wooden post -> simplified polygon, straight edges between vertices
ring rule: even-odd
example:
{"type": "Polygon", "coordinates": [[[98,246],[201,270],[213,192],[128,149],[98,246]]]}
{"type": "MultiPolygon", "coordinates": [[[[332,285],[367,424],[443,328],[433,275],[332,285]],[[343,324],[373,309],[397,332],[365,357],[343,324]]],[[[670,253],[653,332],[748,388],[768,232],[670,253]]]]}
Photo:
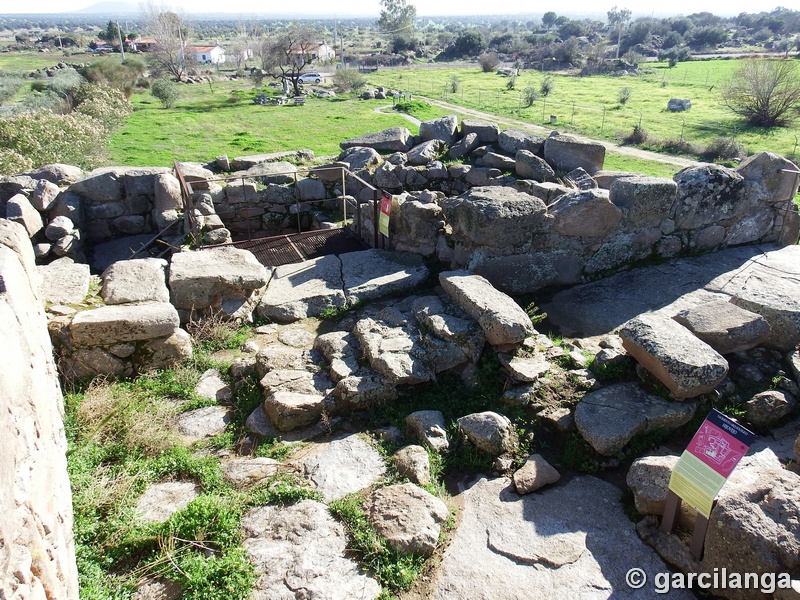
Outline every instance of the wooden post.
{"type": "Polygon", "coordinates": [[[677,520],[680,512],[681,498],[676,493],[671,490],[669,490],[667,495],[661,528],[665,532],[670,534],[674,532],[677,524],[677,520]]]}

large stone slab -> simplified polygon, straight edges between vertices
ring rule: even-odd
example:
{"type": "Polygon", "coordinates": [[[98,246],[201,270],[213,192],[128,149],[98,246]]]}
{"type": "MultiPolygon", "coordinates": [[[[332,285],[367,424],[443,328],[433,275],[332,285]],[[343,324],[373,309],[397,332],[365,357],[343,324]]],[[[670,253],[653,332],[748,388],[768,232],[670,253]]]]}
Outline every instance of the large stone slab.
{"type": "Polygon", "coordinates": [[[178,313],[170,303],[148,303],[150,304],[106,306],[80,312],[71,320],[70,331],[73,342],[78,346],[100,346],[132,341],[145,340],[171,336],[179,326],[178,313]]]}
{"type": "Polygon", "coordinates": [[[616,230],[623,216],[623,211],[611,202],[605,190],[592,189],[583,191],[571,191],[560,196],[548,209],[553,218],[552,229],[565,236],[577,236],[593,238],[604,238],[616,230]]]}
{"type": "Polygon", "coordinates": [[[343,150],[353,147],[368,147],[379,151],[398,152],[405,152],[413,146],[413,137],[408,129],[404,127],[393,127],[382,131],[347,139],[339,144],[343,150]]]}
{"type": "Polygon", "coordinates": [[[798,315],[794,298],[800,298],[800,246],[777,247],[767,245],[732,248],[702,256],[677,259],[653,266],[636,268],[594,283],[579,285],[556,294],[551,301],[541,307],[564,336],[589,336],[606,334],[616,330],[629,320],[645,312],[659,312],[671,317],[689,307],[715,300],[739,297],[753,301],[751,305],[737,304],[766,318],[774,332],[776,323],[786,335],[785,340],[777,339],[782,346],[796,336],[797,328],[791,325],[798,315]],[[771,306],[775,309],[774,316],[760,312],[771,306]],[[755,300],[765,308],[756,308],[755,300]]]}
{"type": "Polygon", "coordinates": [[[745,193],[744,179],[742,175],[724,166],[712,164],[699,164],[682,170],[673,177],[678,186],[674,220],[678,229],[694,229],[709,225],[742,214],[754,204],[745,193]]]}
{"type": "Polygon", "coordinates": [[[770,333],[770,327],[766,320],[760,315],[741,308],[729,302],[719,300],[696,306],[682,311],[676,315],[675,320],[688,329],[696,336],[721,354],[728,354],[748,350],[757,346],[766,340],[770,333]]]}
{"type": "Polygon", "coordinates": [[[375,249],[343,254],[339,257],[342,264],[342,276],[348,305],[364,302],[411,290],[426,280],[429,272],[421,256],[416,254],[375,249]]]}
{"type": "Polygon", "coordinates": [[[513,156],[520,150],[524,150],[536,155],[541,151],[545,138],[521,130],[513,129],[506,129],[499,134],[497,144],[504,153],[513,156]]]}
{"type": "Polygon", "coordinates": [[[254,293],[265,287],[270,279],[271,270],[264,267],[251,252],[231,247],[218,247],[201,251],[176,253],[172,256],[169,272],[169,285],[172,302],[176,308],[187,310],[213,309],[229,316],[247,309],[248,304],[252,302],[254,293]]]}
{"type": "Polygon", "coordinates": [[[381,456],[376,450],[357,435],[350,435],[341,439],[324,444],[320,444],[314,453],[303,461],[303,468],[307,477],[311,480],[327,502],[338,499],[368,487],[380,479],[386,473],[386,466],[381,456]]]}
{"type": "Polygon", "coordinates": [[[306,598],[326,598],[342,600],[371,600],[381,594],[381,587],[376,581],[361,573],[357,565],[345,556],[348,546],[348,540],[343,525],[334,519],[324,504],[309,499],[290,506],[266,506],[254,508],[244,515],[242,522],[244,545],[258,576],[251,597],[255,600],[297,600],[299,589],[306,598]]]}
{"type": "Polygon", "coordinates": [[[627,323],[620,331],[623,345],[630,355],[655,376],[675,395],[681,398],[690,398],[710,392],[724,379],[728,371],[728,363],[716,350],[696,337],[687,329],[675,321],[659,315],[643,314],[627,323]]]}
{"type": "MultiPolygon", "coordinates": [[[[669,571],[667,566],[636,535],[633,525],[623,513],[619,490],[611,484],[592,477],[576,477],[565,485],[550,488],[541,493],[517,496],[509,479],[481,480],[459,496],[463,501],[462,520],[431,584],[428,597],[438,600],[461,598],[507,600],[536,597],[560,600],[615,598],[637,600],[656,596],[628,586],[624,577],[633,566],[643,569],[650,584],[657,573],[669,571]]],[[[694,597],[687,590],[675,590],[663,596],[667,598],[689,600],[694,597]]]]}
{"type": "Polygon", "coordinates": [[[166,285],[166,275],[167,261],[163,259],[153,258],[119,261],[112,264],[103,274],[103,285],[101,293],[106,304],[120,304],[132,302],[169,302],[169,291],[166,285]]]}
{"type": "Polygon", "coordinates": [[[622,449],[634,436],[657,429],[674,429],[691,420],[697,407],[697,402],[671,402],[645,391],[635,383],[618,383],[585,395],[575,409],[575,424],[582,436],[598,453],[608,456],[613,455],[622,449]]]}
{"type": "Polygon", "coordinates": [[[82,302],[87,296],[91,277],[89,265],[73,262],[67,258],[63,258],[37,268],[42,279],[41,288],[41,298],[43,302],[57,304],[76,304],[82,302]]]}
{"type": "Polygon", "coordinates": [[[552,135],[544,141],[544,158],[556,171],[568,172],[580,167],[592,175],[603,168],[605,153],[605,148],[602,144],[582,141],[567,135],[552,135]]]}
{"type": "Polygon", "coordinates": [[[448,146],[452,145],[454,140],[458,124],[458,119],[456,115],[449,115],[420,123],[419,129],[420,135],[420,139],[424,141],[435,140],[441,140],[448,146]]]}
{"type": "Polygon", "coordinates": [[[318,316],[326,310],[345,306],[346,300],[342,272],[342,261],[334,254],[299,263],[275,267],[267,289],[256,310],[259,317],[283,323],[291,322],[307,317],[318,316]]]}
{"type": "Polygon", "coordinates": [[[34,237],[44,226],[42,218],[40,214],[34,207],[25,195],[21,194],[17,194],[10,198],[7,203],[4,216],[10,220],[22,224],[25,228],[30,238],[34,237]]]}
{"type": "Polygon", "coordinates": [[[506,346],[520,343],[535,332],[529,317],[512,298],[496,289],[483,277],[463,271],[440,272],[439,279],[440,283],[447,293],[473,318],[479,323],[485,334],[487,342],[496,346],[506,346]]]}
{"type": "Polygon", "coordinates": [[[671,216],[671,212],[677,196],[677,185],[674,181],[664,178],[640,176],[636,175],[617,179],[610,186],[610,201],[624,211],[627,219],[634,227],[639,228],[659,226],[663,220],[671,216]]]}

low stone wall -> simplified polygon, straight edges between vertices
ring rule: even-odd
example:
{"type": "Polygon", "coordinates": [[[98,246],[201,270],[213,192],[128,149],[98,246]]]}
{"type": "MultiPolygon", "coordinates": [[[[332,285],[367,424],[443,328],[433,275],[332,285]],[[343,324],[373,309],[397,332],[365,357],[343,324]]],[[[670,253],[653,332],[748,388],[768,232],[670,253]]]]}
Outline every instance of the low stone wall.
{"type": "Polygon", "coordinates": [[[12,599],[78,599],[78,580],[72,529],[72,500],[65,455],[67,448],[63,425],[63,402],[39,290],[39,284],[32,248],[23,225],[0,219],[0,317],[3,323],[3,343],[7,351],[0,367],[0,392],[4,406],[0,414],[0,562],[0,597],[12,599]]]}

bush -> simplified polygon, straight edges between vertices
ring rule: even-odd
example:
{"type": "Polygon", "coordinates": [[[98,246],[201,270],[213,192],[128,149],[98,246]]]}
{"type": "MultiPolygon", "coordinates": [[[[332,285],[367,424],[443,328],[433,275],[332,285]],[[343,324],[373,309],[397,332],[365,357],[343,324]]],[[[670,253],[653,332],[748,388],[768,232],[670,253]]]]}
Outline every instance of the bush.
{"type": "Polygon", "coordinates": [[[21,155],[15,151],[8,148],[0,148],[0,175],[8,176],[21,173],[30,170],[33,166],[33,162],[30,158],[21,155]]]}
{"type": "Polygon", "coordinates": [[[78,72],[73,69],[63,69],[58,71],[48,83],[48,88],[55,93],[63,97],[67,97],[73,94],[84,84],[85,80],[78,72]]]}
{"type": "Polygon", "coordinates": [[[460,82],[458,76],[454,75],[450,79],[448,85],[448,89],[450,93],[455,93],[459,90],[460,86],[460,82]]]}
{"type": "Polygon", "coordinates": [[[546,76],[543,80],[540,85],[540,92],[541,96],[546,97],[551,94],[554,88],[554,79],[550,76],[546,76]]]}
{"type": "Polygon", "coordinates": [[[91,83],[98,83],[121,90],[126,97],[130,96],[147,69],[143,61],[136,59],[129,59],[119,63],[108,61],[95,61],[78,72],[91,83]]]}
{"type": "Polygon", "coordinates": [[[630,87],[624,87],[619,90],[618,94],[618,98],[619,104],[624,105],[631,99],[632,91],[630,87]]]}
{"type": "Polygon", "coordinates": [[[506,84],[507,89],[510,90],[514,90],[516,86],[517,76],[513,74],[508,80],[506,84]]]}
{"type": "Polygon", "coordinates": [[[715,161],[719,160],[726,161],[739,161],[746,157],[747,155],[744,145],[729,137],[721,136],[713,140],[700,155],[704,160],[711,161],[715,161]]]}
{"type": "Polygon", "coordinates": [[[74,97],[75,111],[93,117],[103,126],[108,134],[122,126],[127,116],[133,112],[133,108],[130,102],[120,90],[98,84],[85,84],[79,88],[74,97]]]}
{"type": "Polygon", "coordinates": [[[177,84],[168,78],[162,78],[151,83],[151,95],[159,100],[164,108],[171,108],[175,103],[180,95],[180,91],[177,84]]]}
{"type": "Polygon", "coordinates": [[[342,68],[335,71],[332,78],[334,89],[340,93],[345,93],[353,91],[358,91],[362,89],[366,86],[366,78],[354,68],[342,68]]]}
{"type": "Polygon", "coordinates": [[[633,128],[632,133],[624,138],[625,143],[632,144],[641,144],[646,142],[648,138],[648,133],[644,128],[637,124],[633,128]]]}
{"type": "Polygon", "coordinates": [[[750,59],[744,61],[721,91],[722,100],[733,112],[747,119],[750,124],[761,127],[769,127],[787,125],[794,116],[796,107],[800,107],[800,75],[795,64],[787,59],[776,60],[770,59],[750,59]]]}
{"type": "Polygon", "coordinates": [[[23,80],[16,75],[4,73],[0,73],[0,105],[12,99],[17,92],[23,85],[23,80]]]}
{"type": "Polygon", "coordinates": [[[478,56],[478,62],[483,72],[490,72],[494,71],[501,62],[497,54],[493,52],[485,52],[478,56]]]}
{"type": "Polygon", "coordinates": [[[524,102],[526,107],[530,107],[539,97],[539,92],[534,88],[528,85],[523,92],[524,98],[524,102]]]}

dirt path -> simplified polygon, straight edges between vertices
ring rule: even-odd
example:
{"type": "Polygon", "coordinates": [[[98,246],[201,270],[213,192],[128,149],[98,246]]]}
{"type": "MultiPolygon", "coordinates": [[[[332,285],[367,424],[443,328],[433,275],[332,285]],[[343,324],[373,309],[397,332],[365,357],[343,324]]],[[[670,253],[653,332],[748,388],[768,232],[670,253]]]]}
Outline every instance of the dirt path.
{"type": "Polygon", "coordinates": [[[374,109],[374,112],[384,114],[393,114],[398,115],[404,118],[413,124],[419,126],[421,122],[420,120],[406,113],[392,110],[387,111],[386,109],[392,109],[392,105],[386,105],[374,109]]]}
{"type": "MultiPolygon", "coordinates": [[[[511,118],[499,116],[495,114],[468,108],[438,100],[425,97],[425,101],[453,112],[498,123],[510,127],[537,134],[546,136],[550,134],[552,129],[511,118]]],[[[628,156],[644,160],[654,161],[676,166],[681,168],[692,165],[698,162],[689,159],[668,155],[617,144],[603,140],[598,140],[570,132],[569,135],[579,140],[602,144],[608,150],[624,156],[628,156]]]]}

